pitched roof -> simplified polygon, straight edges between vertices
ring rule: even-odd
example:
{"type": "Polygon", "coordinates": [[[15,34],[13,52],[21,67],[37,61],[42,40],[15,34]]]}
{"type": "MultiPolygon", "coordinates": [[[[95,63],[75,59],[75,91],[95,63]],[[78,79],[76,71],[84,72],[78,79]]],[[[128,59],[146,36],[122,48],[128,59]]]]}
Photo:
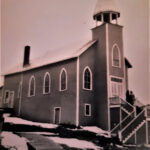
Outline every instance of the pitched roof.
{"type": "Polygon", "coordinates": [[[94,15],[95,15],[102,12],[109,11],[118,12],[119,13],[117,8],[116,5],[115,0],[97,0],[97,3],[94,11],[94,15]]]}
{"type": "Polygon", "coordinates": [[[60,50],[51,51],[47,53],[42,57],[38,58],[35,59],[30,61],[30,65],[29,65],[25,67],[23,67],[23,64],[20,64],[16,66],[7,72],[6,72],[2,75],[8,75],[17,73],[22,72],[36,68],[37,68],[47,65],[55,63],[66,60],[78,57],[79,56],[87,50],[95,43],[96,43],[96,40],[92,40],[94,41],[90,41],[85,44],[81,47],[79,48],[75,48],[78,46],[76,46],[73,48],[67,48],[69,49],[65,48],[63,51],[62,49],[60,50]]]}

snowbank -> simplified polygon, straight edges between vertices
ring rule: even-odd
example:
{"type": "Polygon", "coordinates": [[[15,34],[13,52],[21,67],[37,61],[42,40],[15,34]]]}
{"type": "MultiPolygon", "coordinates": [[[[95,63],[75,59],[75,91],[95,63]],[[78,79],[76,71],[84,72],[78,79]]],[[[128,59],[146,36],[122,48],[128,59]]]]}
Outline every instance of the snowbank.
{"type": "Polygon", "coordinates": [[[72,139],[74,138],[70,139],[66,138],[54,137],[48,137],[49,139],[54,141],[55,142],[60,144],[64,144],[72,148],[86,149],[90,149],[99,150],[104,149],[102,148],[97,146],[91,142],[89,142],[84,140],[72,139]]]}
{"type": "Polygon", "coordinates": [[[28,148],[26,142],[27,142],[25,138],[20,137],[10,132],[2,132],[1,136],[2,140],[1,143],[3,147],[14,150],[28,150],[28,148]]]}
{"type": "Polygon", "coordinates": [[[96,134],[101,136],[110,137],[110,135],[108,131],[102,130],[102,129],[95,126],[84,126],[86,127],[82,127],[82,129],[88,131],[96,133],[96,134]]]}
{"type": "Polygon", "coordinates": [[[38,126],[44,128],[49,128],[47,129],[52,128],[56,128],[58,125],[55,124],[45,123],[34,122],[22,119],[23,118],[14,117],[10,117],[8,116],[10,115],[6,114],[2,117],[4,117],[4,122],[7,123],[15,124],[24,125],[38,126]]]}

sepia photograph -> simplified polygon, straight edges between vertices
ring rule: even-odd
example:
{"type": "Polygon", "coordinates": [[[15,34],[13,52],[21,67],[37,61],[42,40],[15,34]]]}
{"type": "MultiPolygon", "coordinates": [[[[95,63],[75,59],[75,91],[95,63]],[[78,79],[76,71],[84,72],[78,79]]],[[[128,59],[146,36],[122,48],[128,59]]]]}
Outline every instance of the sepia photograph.
{"type": "Polygon", "coordinates": [[[0,0],[0,150],[150,150],[150,46],[150,0],[0,0]]]}

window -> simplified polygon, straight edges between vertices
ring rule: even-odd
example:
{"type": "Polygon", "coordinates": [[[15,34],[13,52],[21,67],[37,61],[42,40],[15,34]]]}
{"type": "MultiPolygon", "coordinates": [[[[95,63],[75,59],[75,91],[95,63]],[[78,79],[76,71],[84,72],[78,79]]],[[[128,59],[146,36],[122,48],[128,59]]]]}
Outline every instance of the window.
{"type": "Polygon", "coordinates": [[[28,95],[30,96],[34,96],[35,94],[35,84],[36,86],[35,82],[35,78],[36,77],[32,76],[29,81],[29,91],[28,95]]]}
{"type": "Polygon", "coordinates": [[[111,87],[110,85],[111,89],[111,97],[117,97],[115,96],[119,97],[118,96],[121,97],[122,97],[123,93],[123,83],[122,79],[118,78],[111,77],[111,82],[110,80],[111,84],[111,87]]]}
{"type": "Polygon", "coordinates": [[[83,89],[92,90],[92,73],[89,67],[86,67],[83,72],[83,89]]]}
{"type": "Polygon", "coordinates": [[[60,73],[60,91],[63,91],[67,89],[67,73],[65,69],[63,68],[60,73]]]}
{"type": "Polygon", "coordinates": [[[120,51],[117,45],[115,44],[112,49],[112,66],[117,67],[121,67],[120,53],[120,51]]]}
{"type": "Polygon", "coordinates": [[[9,91],[7,89],[5,92],[5,96],[4,103],[9,103],[9,91]]]}
{"type": "Polygon", "coordinates": [[[43,94],[51,93],[50,92],[50,75],[47,71],[47,73],[45,73],[43,85],[43,94]]]}
{"type": "Polygon", "coordinates": [[[89,104],[85,104],[85,113],[84,111],[85,116],[91,116],[91,105],[89,104]]]}

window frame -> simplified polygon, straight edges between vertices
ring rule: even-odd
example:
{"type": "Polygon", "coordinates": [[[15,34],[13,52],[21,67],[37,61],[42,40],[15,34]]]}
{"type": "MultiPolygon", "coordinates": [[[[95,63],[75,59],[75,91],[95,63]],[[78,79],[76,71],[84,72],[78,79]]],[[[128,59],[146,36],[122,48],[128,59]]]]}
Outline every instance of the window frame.
{"type": "Polygon", "coordinates": [[[89,90],[89,91],[93,90],[93,77],[92,72],[89,66],[86,66],[83,71],[83,80],[82,78],[83,82],[83,89],[85,90],[89,90]],[[88,69],[90,73],[91,82],[90,83],[90,89],[86,88],[85,87],[85,80],[84,79],[85,71],[88,69]]]}
{"type": "Polygon", "coordinates": [[[47,71],[44,75],[43,84],[43,94],[49,94],[51,90],[51,79],[49,71],[48,73],[47,71]],[[47,93],[45,90],[45,82],[47,75],[49,79],[49,91],[47,93]]]}
{"type": "Polygon", "coordinates": [[[28,97],[32,97],[35,96],[36,84],[35,76],[33,75],[32,75],[29,80],[28,95],[28,97]],[[30,95],[31,85],[32,78],[34,81],[34,86],[33,95],[30,95]]]}
{"type": "Polygon", "coordinates": [[[62,108],[60,107],[54,107],[53,110],[53,122],[55,125],[55,112],[56,114],[55,110],[58,109],[60,110],[59,115],[60,119],[59,117],[59,125],[61,122],[61,118],[62,108]]]}
{"type": "Polygon", "coordinates": [[[9,102],[10,96],[10,91],[9,90],[5,90],[4,100],[4,104],[10,103],[9,102]],[[6,94],[8,91],[8,97],[6,102],[6,94]]]}
{"type": "Polygon", "coordinates": [[[86,103],[85,105],[84,103],[84,116],[86,116],[90,117],[91,115],[91,104],[86,103]],[[88,105],[89,107],[89,114],[86,113],[87,107],[88,105]]]}
{"type": "Polygon", "coordinates": [[[119,46],[115,43],[112,47],[112,66],[117,68],[121,68],[121,54],[119,46]],[[115,49],[113,48],[117,47],[118,53],[118,58],[119,56],[118,60],[119,58],[118,62],[119,60],[119,65],[115,65],[114,62],[114,51],[115,49]]]}
{"type": "Polygon", "coordinates": [[[124,78],[119,77],[115,76],[110,76],[110,96],[113,97],[118,97],[118,95],[121,99],[123,97],[124,91],[124,78]],[[115,78],[121,80],[123,81],[121,82],[116,82],[111,80],[111,78],[115,78]],[[112,87],[114,86],[114,87],[113,89],[112,87]],[[121,87],[121,91],[120,88],[119,87],[121,87]],[[115,89],[114,93],[113,91],[115,89]]]}
{"type": "Polygon", "coordinates": [[[67,86],[68,82],[68,77],[67,72],[65,68],[62,68],[59,75],[59,91],[66,91],[68,87],[68,84],[67,86]],[[65,72],[66,78],[66,83],[65,81],[66,86],[65,89],[62,89],[62,83],[61,85],[62,81],[62,77],[61,79],[63,71],[65,72]]]}

